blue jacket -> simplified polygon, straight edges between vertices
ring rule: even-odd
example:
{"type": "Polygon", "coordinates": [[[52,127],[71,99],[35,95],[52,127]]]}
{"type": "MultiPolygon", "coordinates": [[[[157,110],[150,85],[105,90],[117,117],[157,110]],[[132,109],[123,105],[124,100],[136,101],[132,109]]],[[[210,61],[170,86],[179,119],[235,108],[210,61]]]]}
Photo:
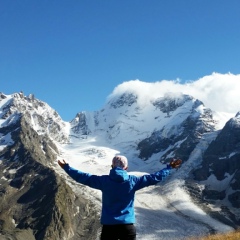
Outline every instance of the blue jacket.
{"type": "Polygon", "coordinates": [[[134,200],[135,192],[138,190],[151,185],[154,185],[161,181],[170,174],[171,168],[170,166],[159,171],[153,174],[150,174],[139,177],[132,175],[128,175],[127,171],[117,167],[110,170],[110,174],[101,176],[93,175],[75,169],[66,164],[64,167],[65,172],[76,181],[80,183],[88,186],[102,191],[102,203],[101,224],[106,225],[124,224],[135,223],[134,204],[134,200]]]}

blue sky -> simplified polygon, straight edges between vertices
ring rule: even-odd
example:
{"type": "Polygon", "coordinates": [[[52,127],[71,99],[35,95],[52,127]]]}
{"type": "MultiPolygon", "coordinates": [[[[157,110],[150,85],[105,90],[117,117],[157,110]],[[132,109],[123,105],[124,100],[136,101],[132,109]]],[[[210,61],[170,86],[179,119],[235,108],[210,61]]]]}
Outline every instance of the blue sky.
{"type": "Polygon", "coordinates": [[[124,0],[40,0],[0,0],[0,92],[7,94],[23,91],[25,95],[32,93],[39,99],[46,102],[58,112],[65,121],[72,120],[79,111],[89,111],[100,110],[109,95],[116,86],[126,81],[137,79],[146,82],[181,79],[182,82],[199,79],[214,72],[240,74],[240,68],[240,0],[234,0],[124,0]]]}

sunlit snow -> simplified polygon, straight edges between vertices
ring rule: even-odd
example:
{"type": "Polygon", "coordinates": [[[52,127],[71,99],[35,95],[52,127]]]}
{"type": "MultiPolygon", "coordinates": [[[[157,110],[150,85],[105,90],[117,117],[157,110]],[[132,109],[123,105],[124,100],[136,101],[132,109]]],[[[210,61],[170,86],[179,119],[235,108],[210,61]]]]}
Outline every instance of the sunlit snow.
{"type": "MultiPolygon", "coordinates": [[[[138,235],[138,239],[147,240],[160,240],[180,240],[190,236],[198,236],[203,235],[211,231],[223,232],[232,230],[231,228],[213,219],[209,216],[199,207],[195,205],[183,187],[184,177],[190,169],[188,165],[195,164],[194,160],[204,149],[204,143],[201,143],[195,153],[191,157],[187,163],[182,166],[178,171],[174,170],[171,176],[162,183],[141,190],[136,193],[135,205],[136,215],[136,226],[138,235]]],[[[115,149],[110,145],[105,142],[98,142],[94,137],[85,139],[79,139],[73,138],[70,144],[63,146],[59,146],[61,153],[60,159],[65,159],[71,166],[83,171],[98,175],[108,174],[110,169],[112,156],[120,153],[126,155],[129,160],[129,174],[140,175],[153,172],[166,166],[153,161],[146,163],[134,156],[135,152],[123,152],[123,149],[115,149]]],[[[101,192],[90,188],[86,187],[84,192],[89,194],[93,200],[100,207],[101,192]]],[[[56,166],[56,170],[62,174],[67,179],[66,174],[61,170],[59,166],[56,166]]],[[[74,188],[81,193],[82,188],[74,188]]],[[[210,138],[206,136],[206,141],[210,138]]]]}

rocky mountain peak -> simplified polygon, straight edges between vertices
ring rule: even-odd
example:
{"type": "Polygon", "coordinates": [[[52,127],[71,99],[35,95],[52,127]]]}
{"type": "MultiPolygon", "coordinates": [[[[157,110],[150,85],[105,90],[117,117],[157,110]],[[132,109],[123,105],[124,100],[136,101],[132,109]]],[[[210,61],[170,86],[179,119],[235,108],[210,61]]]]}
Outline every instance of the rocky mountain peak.
{"type": "Polygon", "coordinates": [[[204,106],[202,102],[190,96],[184,95],[180,95],[176,96],[169,94],[161,98],[160,98],[153,102],[154,106],[161,111],[166,114],[165,117],[164,125],[155,128],[150,137],[148,137],[139,142],[138,147],[140,151],[140,157],[146,160],[156,153],[165,152],[159,160],[164,162],[168,161],[168,156],[173,157],[179,157],[183,159],[187,159],[192,150],[195,148],[204,133],[214,131],[216,122],[213,118],[212,111],[204,106]]]}
{"type": "Polygon", "coordinates": [[[7,125],[15,119],[18,115],[24,115],[28,122],[34,130],[40,134],[47,134],[53,139],[59,142],[68,142],[68,133],[66,129],[67,125],[61,118],[58,113],[47,104],[35,98],[33,94],[31,94],[28,96],[24,96],[23,92],[19,92],[21,93],[16,93],[11,95],[7,95],[1,94],[1,101],[0,118],[6,121],[2,121],[2,126],[7,125]]]}
{"type": "Polygon", "coordinates": [[[238,112],[235,117],[238,118],[240,118],[240,112],[238,112]]]}
{"type": "Polygon", "coordinates": [[[239,128],[240,126],[240,112],[238,112],[235,116],[234,118],[230,119],[230,121],[226,124],[228,124],[232,127],[235,128],[239,128]]]}
{"type": "Polygon", "coordinates": [[[111,106],[109,107],[115,108],[119,108],[123,106],[128,106],[128,107],[137,102],[137,98],[138,98],[136,94],[132,93],[131,93],[125,92],[127,93],[124,93],[117,97],[115,97],[109,101],[111,102],[107,103],[111,106]]]}
{"type": "MultiPolygon", "coordinates": [[[[93,239],[91,235],[95,235],[99,226],[97,212],[91,207],[91,203],[86,199],[75,194],[71,188],[65,183],[53,169],[53,163],[59,153],[56,145],[51,140],[48,135],[41,135],[34,131],[23,113],[9,130],[13,143],[0,151],[0,239],[19,240],[25,239],[30,240],[38,240],[67,239],[78,240],[78,231],[84,239],[93,239]],[[92,232],[87,231],[89,221],[91,222],[92,232]],[[88,211],[91,211],[92,217],[86,218],[88,211]],[[80,206],[81,216],[77,215],[80,206]],[[86,212],[85,206],[89,206],[86,212]],[[76,236],[72,233],[75,232],[76,236]]],[[[4,128],[0,128],[0,137],[4,132],[4,128]]]]}
{"type": "Polygon", "coordinates": [[[89,122],[88,124],[86,113],[84,112],[79,112],[74,119],[70,122],[71,126],[71,129],[73,133],[79,135],[79,136],[83,136],[91,134],[91,131],[88,126],[89,122]]]}
{"type": "MultiPolygon", "coordinates": [[[[161,97],[152,102],[153,105],[157,108],[161,110],[162,112],[167,113],[174,111],[179,107],[180,107],[186,103],[188,101],[193,101],[193,97],[189,96],[190,95],[172,93],[168,92],[170,93],[166,93],[163,97],[161,97]]],[[[199,105],[203,104],[199,101],[196,103],[199,105]]]]}

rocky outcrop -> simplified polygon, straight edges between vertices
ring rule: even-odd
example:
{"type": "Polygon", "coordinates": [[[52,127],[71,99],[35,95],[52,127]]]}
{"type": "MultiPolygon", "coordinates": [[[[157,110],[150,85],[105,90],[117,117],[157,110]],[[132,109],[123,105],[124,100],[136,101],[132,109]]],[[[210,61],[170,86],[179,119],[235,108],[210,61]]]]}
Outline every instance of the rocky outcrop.
{"type": "Polygon", "coordinates": [[[78,113],[74,119],[70,122],[71,124],[71,128],[74,134],[77,134],[81,136],[86,136],[90,134],[91,132],[89,128],[88,129],[88,124],[86,114],[83,112],[79,112],[81,113],[78,113]]]}
{"type": "Polygon", "coordinates": [[[211,110],[203,107],[203,103],[198,100],[195,100],[191,97],[184,95],[178,98],[174,98],[176,97],[169,95],[164,98],[158,99],[152,104],[161,111],[167,114],[166,118],[172,118],[172,120],[175,124],[171,123],[158,130],[155,130],[148,138],[144,139],[138,143],[138,148],[140,152],[139,157],[146,160],[154,154],[161,152],[165,152],[160,160],[163,162],[167,162],[169,157],[178,157],[185,161],[187,160],[190,154],[199,142],[201,137],[204,133],[213,131],[215,122],[214,122],[211,110]],[[179,106],[189,110],[185,117],[179,109],[179,106]],[[198,106],[202,106],[203,110],[198,112],[198,106]],[[174,113],[174,111],[179,111],[179,114],[174,113]]]}
{"type": "Polygon", "coordinates": [[[235,118],[230,119],[226,124],[224,128],[220,131],[216,139],[213,141],[211,143],[203,156],[202,164],[199,168],[193,171],[194,180],[200,183],[204,181],[205,187],[200,194],[202,199],[209,203],[214,204],[218,204],[224,209],[223,213],[228,215],[231,220],[238,226],[240,223],[239,219],[235,215],[239,215],[240,201],[240,129],[240,117],[238,113],[235,118]],[[226,205],[227,200],[230,202],[226,205]]]}
{"type": "Polygon", "coordinates": [[[108,104],[111,106],[109,107],[116,109],[121,107],[126,106],[130,107],[132,104],[136,103],[138,98],[136,94],[132,93],[123,93],[123,94],[116,98],[117,99],[112,99],[108,104]]]}
{"type": "Polygon", "coordinates": [[[238,118],[234,118],[229,120],[225,126],[214,141],[212,141],[204,155],[201,168],[197,169],[194,173],[195,179],[200,181],[207,180],[210,175],[214,175],[219,182],[227,178],[227,175],[231,176],[231,181],[229,187],[231,187],[235,190],[240,190],[240,177],[239,179],[240,163],[239,159],[240,157],[240,122],[238,118]]]}
{"type": "MultiPolygon", "coordinates": [[[[164,113],[168,113],[167,114],[169,117],[170,113],[174,111],[178,108],[184,105],[186,102],[194,100],[192,99],[194,98],[188,95],[180,94],[177,97],[176,94],[167,93],[169,94],[165,94],[165,96],[157,99],[151,103],[154,105],[154,106],[164,113]]],[[[199,107],[197,106],[204,104],[198,100],[197,99],[195,106],[193,107],[199,107]]]]}
{"type": "Polygon", "coordinates": [[[10,96],[7,96],[3,94],[1,95],[0,102],[1,103],[1,100],[5,100],[5,104],[1,104],[0,118],[6,120],[4,124],[6,126],[12,123],[14,120],[15,115],[23,114],[26,119],[33,129],[40,135],[46,134],[52,139],[56,140],[57,142],[64,143],[68,142],[68,133],[64,130],[66,126],[65,122],[63,122],[61,118],[55,110],[51,108],[48,104],[36,99],[31,93],[28,97],[24,96],[22,92],[16,93],[10,96]]]}
{"type": "Polygon", "coordinates": [[[15,123],[5,128],[0,129],[2,135],[11,132],[11,136],[14,143],[10,146],[6,147],[0,154],[1,163],[0,166],[0,238],[3,239],[45,240],[80,239],[96,239],[97,232],[99,228],[99,218],[97,209],[91,201],[77,195],[73,191],[60,177],[52,168],[53,161],[56,159],[57,149],[53,142],[45,135],[38,135],[36,131],[30,127],[26,117],[22,115],[15,123]]]}

